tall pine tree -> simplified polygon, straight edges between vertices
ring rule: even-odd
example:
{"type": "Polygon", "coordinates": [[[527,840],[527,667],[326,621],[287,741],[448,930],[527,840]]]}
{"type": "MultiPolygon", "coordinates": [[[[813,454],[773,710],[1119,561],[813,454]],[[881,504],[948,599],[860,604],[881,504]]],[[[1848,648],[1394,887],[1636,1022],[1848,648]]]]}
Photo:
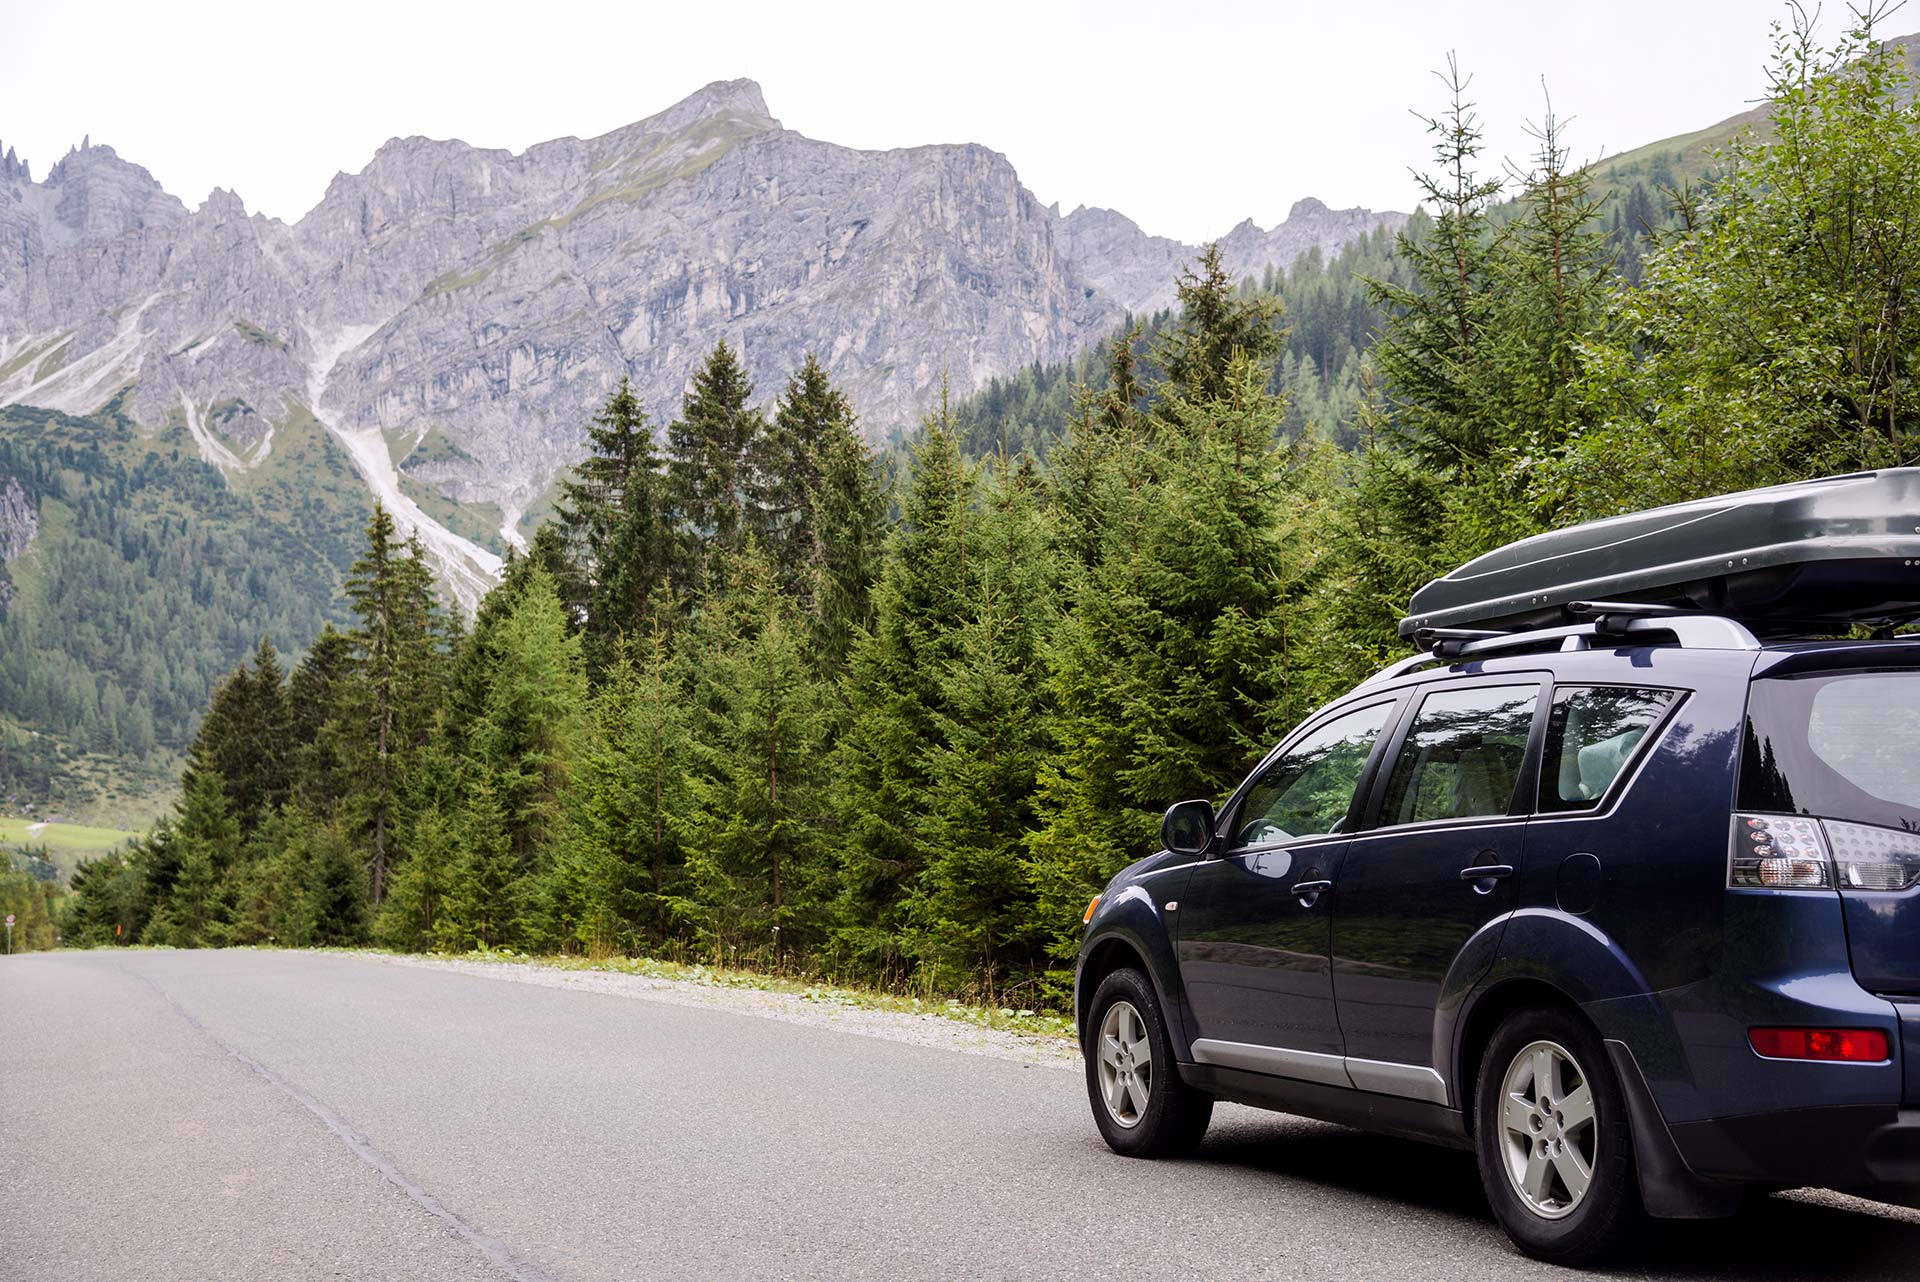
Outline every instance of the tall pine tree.
{"type": "Polygon", "coordinates": [[[766,425],[760,412],[752,407],[753,386],[735,350],[722,339],[693,378],[679,417],[668,427],[668,489],[675,513],[685,525],[697,573],[711,577],[716,555],[739,550],[753,523],[748,512],[748,484],[766,425]]]}

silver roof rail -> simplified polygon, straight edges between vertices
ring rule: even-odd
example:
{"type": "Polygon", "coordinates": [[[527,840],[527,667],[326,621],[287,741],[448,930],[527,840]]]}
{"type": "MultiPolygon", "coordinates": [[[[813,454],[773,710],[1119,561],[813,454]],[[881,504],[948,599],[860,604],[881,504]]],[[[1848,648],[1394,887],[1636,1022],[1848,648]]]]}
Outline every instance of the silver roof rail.
{"type": "Polygon", "coordinates": [[[1383,683],[1430,665],[1449,665],[1473,658],[1527,650],[1572,650],[1596,648],[1594,642],[1629,643],[1635,634],[1671,635],[1682,649],[1756,651],[1762,648],[1760,640],[1745,626],[1732,618],[1708,615],[1649,616],[1620,621],[1616,615],[1613,625],[1603,628],[1599,621],[1507,633],[1462,640],[1445,655],[1429,652],[1400,659],[1361,683],[1361,688],[1383,683]]]}

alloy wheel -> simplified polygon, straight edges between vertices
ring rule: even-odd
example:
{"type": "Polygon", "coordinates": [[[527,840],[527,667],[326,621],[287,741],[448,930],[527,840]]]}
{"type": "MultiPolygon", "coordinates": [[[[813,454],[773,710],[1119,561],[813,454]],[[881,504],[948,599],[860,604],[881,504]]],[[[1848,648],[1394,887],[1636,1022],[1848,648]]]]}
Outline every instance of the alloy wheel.
{"type": "Polygon", "coordinates": [[[1120,999],[1109,1007],[1101,1025],[1097,1050],[1101,1095],[1109,1115],[1116,1124],[1129,1129],[1139,1124],[1149,1102],[1152,1084],[1152,1053],[1145,1023],[1134,1004],[1120,999]]]}
{"type": "Polygon", "coordinates": [[[1544,1040],[1531,1043],[1515,1056],[1503,1079],[1500,1133],[1503,1167],[1512,1186],[1528,1209],[1547,1219],[1561,1219],[1580,1206],[1593,1179],[1599,1138],[1593,1094],[1588,1078],[1573,1055],[1559,1043],[1544,1040]]]}

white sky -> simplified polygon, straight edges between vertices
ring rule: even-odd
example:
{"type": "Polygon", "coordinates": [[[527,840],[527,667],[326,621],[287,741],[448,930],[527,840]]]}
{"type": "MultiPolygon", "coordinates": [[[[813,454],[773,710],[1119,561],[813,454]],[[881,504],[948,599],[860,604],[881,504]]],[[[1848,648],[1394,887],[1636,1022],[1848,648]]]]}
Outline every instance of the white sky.
{"type": "MultiPolygon", "coordinates": [[[[1771,22],[1788,11],[1774,0],[1609,0],[1605,3],[1415,0],[1132,0],[874,4],[829,0],[412,4],[405,0],[264,4],[257,0],[0,2],[0,147],[14,146],[39,177],[85,133],[145,166],[192,207],[217,185],[237,189],[250,208],[292,221],[317,202],[336,170],[359,171],[385,138],[416,133],[517,150],[552,136],[597,134],[659,111],[711,79],[756,78],[775,117],[809,136],[866,148],[973,140],[1005,153],[1041,201],[1116,207],[1152,232],[1199,242],[1250,216],[1269,227],[1306,194],[1336,205],[1410,208],[1416,198],[1406,167],[1424,161],[1426,141],[1409,108],[1437,111],[1442,94],[1429,73],[1454,48],[1472,73],[1494,160],[1528,152],[1523,123],[1540,115],[1544,74],[1578,158],[1619,151],[1725,118],[1761,93],[1771,22]]],[[[1900,13],[1886,35],[1908,30],[1920,13],[1900,13]]]]}

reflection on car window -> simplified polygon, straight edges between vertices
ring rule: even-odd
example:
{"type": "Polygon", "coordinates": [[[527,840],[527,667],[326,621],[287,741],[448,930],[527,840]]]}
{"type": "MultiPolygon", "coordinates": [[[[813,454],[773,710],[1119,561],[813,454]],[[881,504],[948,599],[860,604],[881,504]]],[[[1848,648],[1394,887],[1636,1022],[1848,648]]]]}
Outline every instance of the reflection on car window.
{"type": "Polygon", "coordinates": [[[1540,784],[1540,811],[1561,812],[1590,809],[1598,805],[1649,730],[1660,721],[1675,697],[1672,691],[1604,687],[1562,687],[1557,690],[1549,721],[1540,784]]]}
{"type": "Polygon", "coordinates": [[[1845,673],[1755,681],[1751,689],[1741,769],[1740,809],[1805,814],[1920,832],[1920,671],[1845,673]]]}
{"type": "Polygon", "coordinates": [[[1427,695],[1400,750],[1391,775],[1381,825],[1390,825],[1505,814],[1510,811],[1539,691],[1534,684],[1450,689],[1427,695]]]}
{"type": "Polygon", "coordinates": [[[1368,757],[1393,704],[1380,703],[1342,715],[1320,727],[1273,762],[1252,785],[1239,812],[1232,849],[1262,846],[1335,831],[1347,814],[1368,757]]]}

